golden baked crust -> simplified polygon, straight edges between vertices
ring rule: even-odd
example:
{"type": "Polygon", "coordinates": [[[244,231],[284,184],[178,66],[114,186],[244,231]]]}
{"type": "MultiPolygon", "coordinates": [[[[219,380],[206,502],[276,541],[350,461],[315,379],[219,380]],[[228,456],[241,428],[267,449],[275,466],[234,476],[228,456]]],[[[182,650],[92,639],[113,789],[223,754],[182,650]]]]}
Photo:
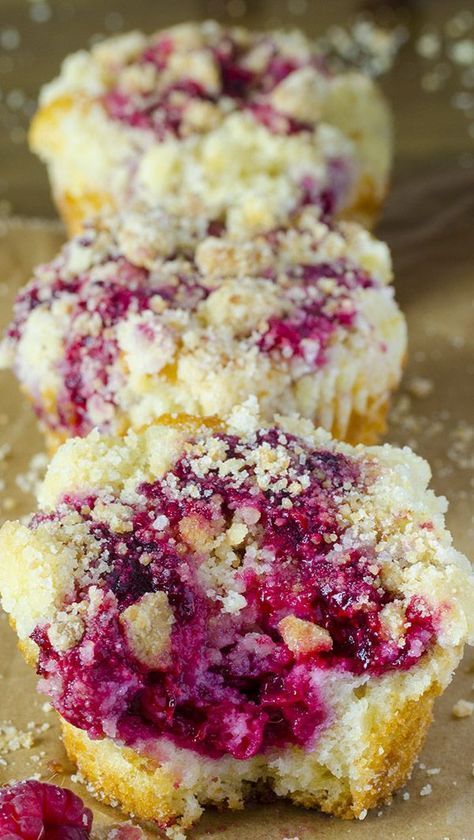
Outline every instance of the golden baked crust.
{"type": "MultiPolygon", "coordinates": [[[[352,204],[348,207],[343,209],[338,216],[342,219],[354,220],[368,229],[372,230],[378,220],[385,199],[388,193],[388,183],[382,196],[379,191],[378,192],[370,176],[366,175],[360,182],[358,191],[352,204]]],[[[80,229],[82,222],[79,222],[76,229],[80,229]]],[[[83,214],[83,222],[87,216],[83,214]]]]}
{"type": "Polygon", "coordinates": [[[364,415],[354,410],[350,415],[347,427],[344,431],[336,425],[329,432],[336,438],[343,440],[351,445],[355,445],[359,443],[366,445],[372,445],[376,444],[380,441],[386,430],[387,426],[387,417],[390,406],[390,402],[387,400],[381,404],[370,402],[364,415]]]}
{"type": "Polygon", "coordinates": [[[106,802],[118,801],[125,811],[140,819],[155,819],[165,824],[179,816],[173,806],[176,796],[174,780],[171,774],[165,770],[153,766],[151,762],[146,760],[130,749],[117,747],[111,740],[92,741],[85,733],[62,720],[62,737],[67,754],[76,765],[82,774],[104,798],[106,802]]]}

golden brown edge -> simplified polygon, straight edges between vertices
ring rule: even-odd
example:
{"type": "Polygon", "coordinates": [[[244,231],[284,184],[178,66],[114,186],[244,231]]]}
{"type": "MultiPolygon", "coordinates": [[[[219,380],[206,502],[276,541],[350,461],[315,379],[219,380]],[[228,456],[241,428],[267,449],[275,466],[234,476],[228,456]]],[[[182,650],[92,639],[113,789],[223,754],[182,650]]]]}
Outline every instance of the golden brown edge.
{"type": "MultiPolygon", "coordinates": [[[[440,687],[434,684],[419,699],[407,701],[383,731],[375,732],[361,762],[357,788],[349,788],[335,799],[333,791],[320,790],[313,793],[293,793],[289,798],[297,805],[309,808],[316,808],[343,819],[356,819],[370,809],[390,800],[394,792],[406,782],[425,739],[431,721],[434,698],[440,693],[440,687]]],[[[141,819],[155,819],[162,823],[169,823],[181,816],[176,807],[176,788],[169,770],[160,770],[159,766],[141,757],[130,748],[122,748],[107,740],[92,741],[86,733],[61,720],[63,739],[68,757],[77,765],[82,775],[107,802],[117,800],[123,809],[141,819]]],[[[240,808],[238,799],[227,804],[230,809],[240,808]]],[[[192,821],[185,821],[186,826],[192,821]]]]}

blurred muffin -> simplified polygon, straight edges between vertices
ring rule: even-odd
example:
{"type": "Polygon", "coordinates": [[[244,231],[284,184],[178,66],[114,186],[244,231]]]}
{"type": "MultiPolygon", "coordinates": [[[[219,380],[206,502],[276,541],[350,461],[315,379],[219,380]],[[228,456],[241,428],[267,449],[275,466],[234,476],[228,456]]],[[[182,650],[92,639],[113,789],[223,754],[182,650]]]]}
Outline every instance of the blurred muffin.
{"type": "Polygon", "coordinates": [[[201,217],[175,217],[160,211],[126,211],[123,215],[98,221],[64,246],[57,258],[40,268],[16,300],[13,321],[1,346],[1,364],[12,367],[35,408],[52,448],[67,437],[86,434],[96,426],[102,433],[122,433],[130,427],[139,428],[164,413],[185,412],[201,415],[223,414],[252,394],[257,397],[267,420],[277,411],[297,412],[351,442],[375,442],[383,429],[391,391],[400,379],[406,344],[405,321],[395,302],[391,285],[391,265],[388,249],[355,223],[326,224],[315,208],[305,208],[285,226],[247,240],[233,238],[201,217]]]}
{"type": "Polygon", "coordinates": [[[54,196],[70,232],[77,232],[84,220],[102,209],[120,209],[133,198],[189,214],[204,213],[224,222],[230,229],[252,233],[277,226],[302,205],[313,204],[332,214],[341,213],[368,224],[372,223],[386,192],[391,158],[391,128],[388,110],[374,82],[358,72],[332,74],[322,53],[300,32],[249,32],[242,28],[228,28],[209,22],[179,25],[147,37],[137,32],[115,37],[66,59],[58,78],[42,90],[39,109],[31,129],[31,147],[48,165],[54,196]]]}
{"type": "Polygon", "coordinates": [[[54,457],[39,497],[40,509],[27,524],[7,523],[0,533],[0,587],[4,603],[29,658],[36,662],[42,688],[63,719],[66,750],[95,788],[141,819],[153,818],[174,837],[199,817],[206,802],[241,808],[245,798],[264,785],[299,804],[349,818],[362,816],[405,782],[430,722],[433,699],[448,684],[466,641],[473,637],[474,582],[468,561],[454,550],[444,524],[445,501],[426,489],[431,474],[426,463],[406,449],[356,447],[338,443],[306,421],[280,419],[263,426],[252,401],[235,409],[227,422],[181,416],[120,439],[92,435],[66,443],[54,457]]]}

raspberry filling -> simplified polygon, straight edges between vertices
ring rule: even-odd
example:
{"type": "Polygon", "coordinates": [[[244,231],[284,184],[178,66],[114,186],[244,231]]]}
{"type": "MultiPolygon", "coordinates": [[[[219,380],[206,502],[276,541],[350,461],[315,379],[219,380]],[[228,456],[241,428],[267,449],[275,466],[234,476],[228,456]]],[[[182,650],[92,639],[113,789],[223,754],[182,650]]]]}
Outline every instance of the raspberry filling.
{"type": "MultiPolygon", "coordinates": [[[[306,66],[313,67],[326,76],[328,72],[320,55],[302,60],[278,56],[276,43],[272,46],[269,37],[262,38],[260,46],[266,46],[267,58],[259,71],[249,69],[245,64],[250,50],[239,45],[227,34],[216,47],[202,48],[203,55],[211,55],[215,63],[219,81],[219,90],[206,89],[204,85],[190,76],[163,86],[158,85],[145,92],[137,90],[132,93],[125,89],[118,73],[118,83],[102,97],[104,106],[110,117],[131,127],[153,131],[159,141],[185,135],[184,122],[188,106],[197,100],[214,103],[224,98],[229,100],[228,107],[248,110],[256,120],[266,126],[274,134],[289,134],[312,130],[312,126],[292,118],[276,110],[270,103],[268,96],[276,86],[294,72],[306,66]]],[[[138,70],[151,66],[160,74],[166,73],[175,48],[172,38],[167,35],[160,37],[133,61],[138,70]]],[[[250,49],[254,50],[259,44],[254,41],[250,49]]]]}
{"type": "MultiPolygon", "coordinates": [[[[115,430],[114,420],[120,410],[121,394],[127,383],[128,371],[119,342],[118,331],[121,325],[133,316],[144,315],[150,319],[139,325],[136,340],[143,339],[147,349],[164,358],[163,341],[170,340],[179,348],[179,332],[165,325],[168,310],[180,310],[180,316],[197,318],[197,327],[204,342],[210,341],[198,319],[200,305],[213,292],[212,286],[201,274],[191,258],[169,257],[156,269],[148,270],[109,250],[94,267],[80,273],[70,271],[67,247],[55,261],[38,269],[35,277],[18,296],[14,310],[14,318],[6,337],[15,344],[21,341],[31,313],[40,308],[53,311],[60,304],[64,309],[60,357],[50,362],[58,387],[52,412],[50,395],[46,401],[28,382],[28,389],[35,398],[35,410],[47,428],[67,435],[84,436],[97,426],[103,431],[115,430]]],[[[281,299],[288,314],[281,317],[271,317],[256,330],[241,328],[239,337],[244,349],[255,345],[263,354],[271,354],[274,364],[286,366],[293,360],[299,363],[295,375],[310,373],[327,364],[329,348],[337,330],[350,330],[357,326],[357,295],[360,290],[377,287],[377,281],[349,262],[341,259],[331,264],[300,265],[278,268],[281,231],[275,230],[265,236],[275,256],[273,268],[263,272],[265,280],[279,284],[281,299]]],[[[93,252],[98,234],[90,233],[79,240],[80,250],[93,252]]],[[[151,375],[166,378],[168,362],[163,361],[163,367],[151,375]]],[[[214,225],[212,234],[218,236],[224,232],[214,225]]],[[[18,368],[18,376],[22,381],[22,371],[18,368]]]]}
{"type": "Polygon", "coordinates": [[[83,801],[70,790],[32,780],[28,780],[8,787],[0,788],[0,836],[6,840],[89,840],[92,824],[92,812],[84,806],[83,801]]]}
{"type": "Polygon", "coordinates": [[[63,717],[96,739],[106,735],[155,756],[159,737],[213,758],[228,755],[244,760],[270,749],[287,745],[311,746],[332,715],[324,696],[324,677],[330,672],[376,676],[413,667],[435,639],[435,619],[421,599],[411,598],[402,615],[403,634],[395,639],[387,631],[382,612],[397,601],[397,594],[384,587],[374,545],[351,542],[337,514],[349,493],[363,493],[371,480],[372,466],[326,450],[312,451],[299,440],[275,429],[258,433],[250,446],[227,434],[213,437],[225,454],[224,467],[207,466],[190,455],[183,456],[161,480],[138,486],[138,499],[130,507],[128,524],[117,533],[94,516],[98,497],[65,497],[57,513],[35,517],[30,527],[76,515],[99,550],[87,580],[77,580],[74,599],[66,608],[77,613],[80,602],[88,613],[81,638],[65,651],[53,647],[49,625],[39,625],[31,636],[40,648],[38,669],[45,689],[63,717]],[[167,655],[154,666],[145,661],[124,630],[124,619],[132,606],[144,603],[151,593],[164,593],[172,617],[167,655]],[[261,463],[286,458],[287,482],[274,473],[261,480],[261,463]],[[235,535],[223,552],[221,539],[235,535]]]}

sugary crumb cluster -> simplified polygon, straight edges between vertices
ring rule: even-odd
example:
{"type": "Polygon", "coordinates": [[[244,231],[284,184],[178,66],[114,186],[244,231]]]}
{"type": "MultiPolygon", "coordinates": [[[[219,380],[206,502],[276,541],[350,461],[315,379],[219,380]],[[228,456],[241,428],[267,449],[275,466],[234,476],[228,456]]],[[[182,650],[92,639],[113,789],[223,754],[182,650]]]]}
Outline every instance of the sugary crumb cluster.
{"type": "Polygon", "coordinates": [[[86,434],[95,426],[103,432],[121,432],[130,426],[139,428],[165,412],[182,411],[203,415],[221,414],[255,393],[269,419],[277,411],[299,411],[341,436],[346,436],[354,411],[360,415],[385,405],[400,376],[406,341],[405,324],[392,295],[389,250],[354,223],[327,224],[313,207],[304,209],[289,225],[249,239],[237,239],[201,217],[180,219],[162,211],[144,212],[140,208],[89,226],[83,234],[70,241],[54,261],[37,269],[31,282],[20,292],[15,305],[14,318],[3,343],[2,362],[13,367],[43,423],[57,438],[86,434]]]}
{"type": "Polygon", "coordinates": [[[0,788],[0,836],[9,840],[67,840],[89,840],[92,826],[92,813],[72,791],[53,785],[29,780],[6,787],[0,788]]]}
{"type": "Polygon", "coordinates": [[[183,24],[147,37],[137,32],[111,39],[66,59],[60,76],[44,89],[32,134],[33,147],[48,161],[59,202],[76,197],[118,206],[129,193],[154,204],[198,210],[205,207],[210,215],[225,221],[231,230],[266,230],[285,220],[290,212],[310,203],[332,214],[356,202],[360,189],[375,206],[385,191],[390,155],[390,129],[388,115],[372,80],[358,73],[332,74],[319,50],[300,32],[250,32],[242,28],[226,28],[210,20],[201,24],[183,24]]]}
{"type": "Polygon", "coordinates": [[[322,56],[314,53],[309,42],[302,36],[250,32],[240,28],[226,29],[214,23],[188,25],[159,33],[149,39],[135,33],[117,42],[103,44],[95,49],[95,56],[106,72],[113,61],[116,65],[113,79],[104,98],[104,105],[110,117],[136,128],[152,130],[160,140],[208,131],[220,123],[230,113],[237,110],[247,110],[260,122],[277,134],[291,134],[311,129],[316,110],[320,107],[320,91],[329,73],[322,56]]]}
{"type": "Polygon", "coordinates": [[[227,755],[243,760],[286,745],[312,746],[332,721],[332,707],[326,687],[335,679],[354,680],[359,689],[369,680],[412,669],[438,649],[459,646],[468,636],[474,584],[466,561],[451,548],[443,524],[443,504],[425,489],[430,475],[425,463],[410,453],[385,447],[368,449],[337,443],[304,421],[282,421],[274,427],[260,426],[253,401],[235,410],[228,424],[183,417],[161,423],[123,440],[102,438],[97,434],[67,443],[53,460],[40,498],[42,508],[27,525],[7,524],[2,533],[0,577],[4,606],[13,616],[20,636],[36,643],[42,686],[63,718],[95,738],[107,736],[145,753],[160,738],[215,759],[227,755]]]}

